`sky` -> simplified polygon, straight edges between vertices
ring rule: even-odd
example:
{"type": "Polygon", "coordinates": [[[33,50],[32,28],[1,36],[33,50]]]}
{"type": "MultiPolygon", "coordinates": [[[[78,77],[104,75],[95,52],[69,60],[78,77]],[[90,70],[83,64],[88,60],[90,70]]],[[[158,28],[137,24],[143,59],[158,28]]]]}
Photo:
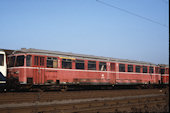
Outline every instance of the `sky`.
{"type": "Polygon", "coordinates": [[[0,0],[0,37],[1,41],[0,46],[1,49],[10,49],[14,50],[24,48],[31,48],[47,50],[67,52],[108,57],[141,61],[150,62],[156,64],[169,64],[169,0],[0,0]]]}

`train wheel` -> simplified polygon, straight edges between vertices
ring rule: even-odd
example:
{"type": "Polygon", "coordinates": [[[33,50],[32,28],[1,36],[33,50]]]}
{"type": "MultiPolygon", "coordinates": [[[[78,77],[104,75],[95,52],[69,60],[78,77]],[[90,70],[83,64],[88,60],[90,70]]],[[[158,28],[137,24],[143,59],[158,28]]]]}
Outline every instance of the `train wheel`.
{"type": "Polygon", "coordinates": [[[61,89],[62,92],[64,92],[68,90],[68,87],[66,86],[62,86],[61,89]]]}

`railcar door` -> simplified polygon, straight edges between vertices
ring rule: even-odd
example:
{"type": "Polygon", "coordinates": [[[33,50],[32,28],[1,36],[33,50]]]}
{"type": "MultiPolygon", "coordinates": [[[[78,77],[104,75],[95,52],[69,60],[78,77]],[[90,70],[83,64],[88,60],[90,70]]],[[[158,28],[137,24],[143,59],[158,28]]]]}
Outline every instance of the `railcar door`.
{"type": "Polygon", "coordinates": [[[45,57],[39,56],[34,56],[34,67],[35,65],[34,74],[34,83],[40,85],[40,84],[44,84],[44,78],[45,74],[44,76],[45,72],[45,57]]]}

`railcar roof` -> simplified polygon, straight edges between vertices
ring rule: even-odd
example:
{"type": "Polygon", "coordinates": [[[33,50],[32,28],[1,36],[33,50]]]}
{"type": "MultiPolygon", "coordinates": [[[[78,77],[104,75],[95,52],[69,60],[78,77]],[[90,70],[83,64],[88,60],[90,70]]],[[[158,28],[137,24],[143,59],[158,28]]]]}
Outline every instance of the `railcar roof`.
{"type": "Polygon", "coordinates": [[[158,66],[165,68],[163,67],[168,68],[169,68],[169,65],[161,64],[158,64],[158,66]]]}
{"type": "Polygon", "coordinates": [[[120,59],[108,57],[98,56],[91,55],[79,54],[72,53],[68,52],[54,51],[45,50],[37,49],[30,48],[30,49],[23,48],[20,50],[15,51],[15,53],[23,53],[32,54],[45,55],[52,56],[67,57],[79,59],[85,59],[92,60],[105,61],[116,62],[123,63],[127,63],[139,65],[153,65],[151,66],[155,65],[153,66],[157,65],[149,62],[138,61],[125,59],[120,59]]]}
{"type": "Polygon", "coordinates": [[[11,53],[15,50],[4,49],[0,49],[0,51],[2,51],[6,53],[6,55],[8,55],[13,54],[11,53]]]}

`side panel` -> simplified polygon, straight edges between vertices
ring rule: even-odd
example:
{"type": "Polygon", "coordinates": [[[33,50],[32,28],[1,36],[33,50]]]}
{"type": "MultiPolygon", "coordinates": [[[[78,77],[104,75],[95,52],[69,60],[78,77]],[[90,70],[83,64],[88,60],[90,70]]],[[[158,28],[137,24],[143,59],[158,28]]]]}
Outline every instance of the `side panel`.
{"type": "Polygon", "coordinates": [[[54,82],[59,79],[60,83],[64,84],[71,83],[71,84],[78,83],[82,83],[97,84],[95,85],[100,84],[114,84],[115,82],[115,73],[109,73],[109,77],[107,70],[106,72],[100,71],[102,72],[96,71],[80,70],[59,69],[46,69],[45,72],[46,72],[45,75],[45,81],[50,80],[54,81],[54,82]]]}

